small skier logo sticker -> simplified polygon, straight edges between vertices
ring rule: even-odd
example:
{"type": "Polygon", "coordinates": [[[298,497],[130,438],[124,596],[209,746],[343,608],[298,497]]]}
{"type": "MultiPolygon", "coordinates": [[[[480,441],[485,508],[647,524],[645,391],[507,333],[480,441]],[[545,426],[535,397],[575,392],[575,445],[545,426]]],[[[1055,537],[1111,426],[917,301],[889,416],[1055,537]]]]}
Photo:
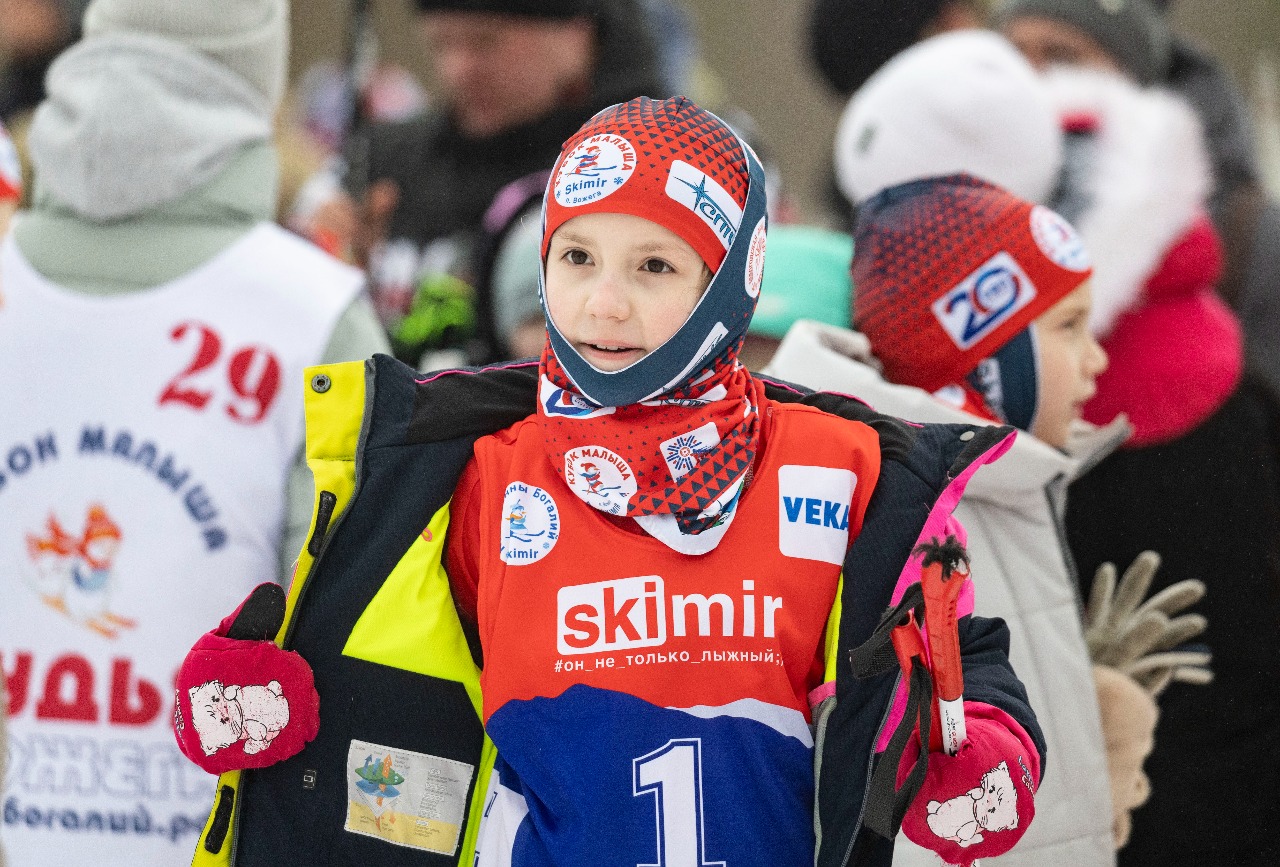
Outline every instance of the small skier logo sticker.
{"type": "Polygon", "coordinates": [[[537,561],[548,555],[558,539],[560,531],[560,521],[558,509],[551,495],[540,487],[517,481],[511,483],[505,490],[502,510],[500,538],[500,559],[510,565],[526,565],[537,561]]]}
{"type": "Polygon", "coordinates": [[[625,514],[629,501],[638,489],[634,473],[626,461],[610,450],[599,446],[587,446],[572,449],[565,455],[565,479],[577,496],[597,509],[618,515],[625,514]]]}

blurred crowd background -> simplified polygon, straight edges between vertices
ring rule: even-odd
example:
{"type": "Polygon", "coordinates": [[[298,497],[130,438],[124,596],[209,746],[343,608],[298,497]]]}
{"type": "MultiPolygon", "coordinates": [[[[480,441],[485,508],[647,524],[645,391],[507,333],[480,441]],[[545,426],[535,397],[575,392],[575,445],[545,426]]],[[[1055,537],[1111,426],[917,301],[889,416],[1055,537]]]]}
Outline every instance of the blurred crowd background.
{"type": "MultiPolygon", "coordinates": [[[[810,62],[807,43],[810,0],[678,0],[674,5],[685,12],[693,32],[680,35],[676,49],[688,52],[690,97],[709,104],[729,102],[749,109],[785,177],[788,192],[806,221],[831,219],[827,209],[831,141],[846,98],[831,91],[810,62]]],[[[1255,122],[1260,169],[1270,189],[1280,193],[1280,0],[1177,0],[1169,13],[1175,29],[1196,41],[1220,60],[1250,102],[1255,122]]],[[[351,55],[355,9],[367,6],[379,61],[402,68],[428,95],[437,91],[411,2],[402,0],[309,0],[292,5],[290,76],[296,102],[299,85],[346,61],[351,55]]],[[[71,10],[65,18],[76,18],[85,0],[0,0],[0,65],[5,71],[0,90],[0,114],[13,127],[10,111],[30,93],[48,63],[47,53],[65,39],[59,9],[71,10]]]]}
{"type": "MultiPolygon", "coordinates": [[[[788,189],[806,216],[820,219],[826,215],[826,180],[837,119],[847,100],[830,91],[808,59],[807,30],[810,0],[679,0],[693,24],[702,57],[694,71],[695,101],[714,102],[723,97],[750,110],[783,170],[788,189]]],[[[1176,29],[1197,40],[1220,59],[1249,98],[1256,122],[1262,168],[1272,190],[1280,191],[1280,3],[1275,0],[1180,0],[1172,4],[1171,19],[1176,29]]],[[[296,81],[315,63],[342,58],[349,37],[351,5],[347,0],[310,0],[293,8],[294,50],[290,69],[296,81]]],[[[429,59],[424,55],[410,3],[399,0],[370,0],[381,56],[411,71],[430,93],[434,88],[429,59]]]]}

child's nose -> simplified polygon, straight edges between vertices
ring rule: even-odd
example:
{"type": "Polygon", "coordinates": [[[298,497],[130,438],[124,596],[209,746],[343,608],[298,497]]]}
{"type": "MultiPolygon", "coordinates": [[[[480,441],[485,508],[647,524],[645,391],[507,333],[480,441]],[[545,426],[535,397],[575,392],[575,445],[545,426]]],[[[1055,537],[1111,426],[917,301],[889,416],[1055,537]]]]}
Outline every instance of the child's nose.
{"type": "Polygon", "coordinates": [[[592,286],[585,307],[586,312],[596,318],[611,319],[626,319],[630,313],[630,306],[624,283],[617,275],[602,273],[592,286]]]}
{"type": "Polygon", "coordinates": [[[1090,366],[1090,370],[1093,376],[1099,376],[1109,367],[1109,357],[1104,349],[1092,336],[1089,338],[1090,348],[1089,352],[1090,366]]]}

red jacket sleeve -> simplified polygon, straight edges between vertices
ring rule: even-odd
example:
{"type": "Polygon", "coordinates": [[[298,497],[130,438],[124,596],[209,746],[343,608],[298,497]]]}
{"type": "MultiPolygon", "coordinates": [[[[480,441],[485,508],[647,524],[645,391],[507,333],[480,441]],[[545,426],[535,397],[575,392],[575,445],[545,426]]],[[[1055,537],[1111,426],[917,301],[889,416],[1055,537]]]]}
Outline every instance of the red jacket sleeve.
{"type": "Polygon", "coordinates": [[[477,548],[481,515],[481,495],[480,474],[474,457],[466,466],[455,489],[450,512],[450,524],[445,547],[445,567],[448,574],[455,603],[466,626],[474,627],[477,622],[479,563],[477,548]]]}

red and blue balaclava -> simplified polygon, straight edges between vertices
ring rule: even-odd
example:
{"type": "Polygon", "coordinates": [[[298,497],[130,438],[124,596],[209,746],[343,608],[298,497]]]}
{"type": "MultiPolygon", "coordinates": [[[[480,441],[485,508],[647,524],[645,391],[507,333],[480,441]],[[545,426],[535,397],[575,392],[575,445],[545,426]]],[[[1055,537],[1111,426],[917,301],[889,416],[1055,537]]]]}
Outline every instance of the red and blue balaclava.
{"type": "Polygon", "coordinates": [[[658,101],[643,97],[600,111],[566,142],[552,173],[544,199],[543,300],[549,338],[541,360],[539,414],[543,418],[550,458],[577,496],[603,512],[636,518],[647,531],[685,553],[705,553],[723,536],[755,455],[759,431],[760,387],[736,360],[758,298],[763,272],[767,219],[764,171],[754,154],[723,121],[683,97],[658,101]],[[673,231],[697,251],[713,276],[699,303],[678,332],[648,355],[620,371],[601,371],[582,358],[556,327],[545,301],[545,256],[555,230],[573,217],[591,213],[620,213],[642,217],[673,231]]]}

